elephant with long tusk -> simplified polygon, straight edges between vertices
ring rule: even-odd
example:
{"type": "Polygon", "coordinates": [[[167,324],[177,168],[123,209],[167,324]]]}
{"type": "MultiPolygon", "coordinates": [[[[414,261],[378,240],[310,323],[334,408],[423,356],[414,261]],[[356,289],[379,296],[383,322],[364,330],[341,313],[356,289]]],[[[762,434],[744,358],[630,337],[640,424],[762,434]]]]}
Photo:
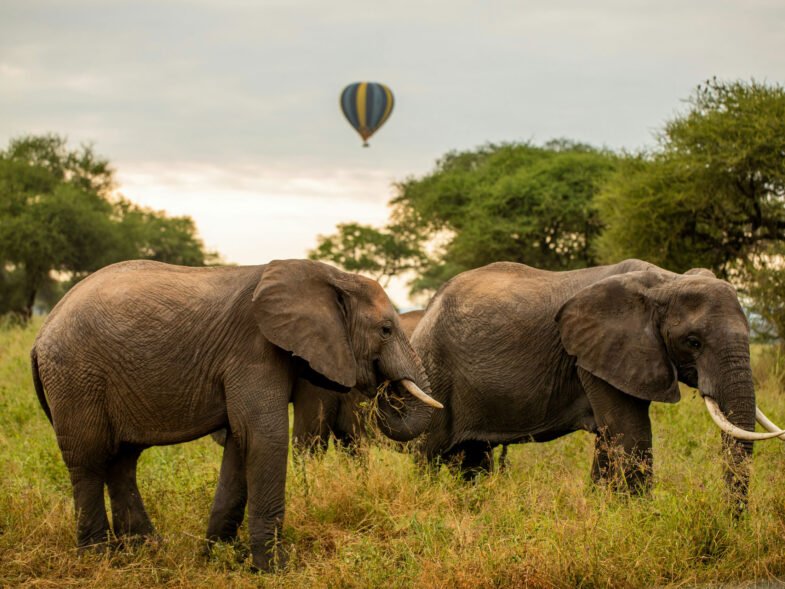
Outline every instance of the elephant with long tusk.
{"type": "Polygon", "coordinates": [[[429,461],[456,460],[466,475],[490,469],[494,445],[550,440],[580,429],[596,433],[596,450],[592,473],[595,481],[605,480],[637,492],[649,489],[652,472],[652,433],[648,410],[652,401],[675,403],[680,399],[679,381],[700,390],[712,419],[722,430],[729,458],[726,480],[743,505],[748,485],[748,463],[754,441],[785,437],[785,433],[757,408],[750,365],[749,328],[733,286],[703,268],[680,274],[670,272],[639,260],[627,260],[618,264],[564,272],[543,271],[516,263],[497,263],[460,274],[444,285],[432,300],[411,339],[431,381],[433,396],[445,404],[445,410],[434,414],[422,448],[429,461]],[[756,419],[768,433],[754,433],[756,419]]]}

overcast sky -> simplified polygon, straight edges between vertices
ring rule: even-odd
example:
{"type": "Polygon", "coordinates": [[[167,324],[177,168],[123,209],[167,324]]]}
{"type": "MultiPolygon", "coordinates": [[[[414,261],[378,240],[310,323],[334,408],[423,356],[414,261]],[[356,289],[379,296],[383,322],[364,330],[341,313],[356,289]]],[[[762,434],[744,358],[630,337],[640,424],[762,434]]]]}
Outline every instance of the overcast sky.
{"type": "MultiPolygon", "coordinates": [[[[637,149],[654,143],[654,132],[679,110],[695,85],[711,76],[785,82],[785,1],[540,1],[492,2],[401,0],[395,2],[289,1],[177,1],[1,0],[0,5],[0,146],[19,134],[51,132],[67,135],[74,145],[87,140],[115,165],[123,194],[137,202],[175,214],[192,215],[206,244],[234,263],[261,263],[273,258],[303,257],[319,233],[329,233],[339,221],[384,222],[393,181],[425,172],[448,150],[472,148],[489,141],[544,140],[565,137],[613,148],[637,149]],[[365,149],[339,111],[337,98],[345,84],[362,80],[386,82],[397,99],[393,115],[365,149]]],[[[407,304],[400,284],[391,291],[398,304],[407,304]]]]}

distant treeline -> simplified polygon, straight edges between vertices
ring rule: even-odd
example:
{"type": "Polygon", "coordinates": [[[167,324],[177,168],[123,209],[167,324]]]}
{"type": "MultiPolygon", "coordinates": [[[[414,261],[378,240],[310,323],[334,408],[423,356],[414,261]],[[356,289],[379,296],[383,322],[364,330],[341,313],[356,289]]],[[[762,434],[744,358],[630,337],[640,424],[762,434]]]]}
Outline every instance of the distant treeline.
{"type": "Polygon", "coordinates": [[[698,86],[686,103],[686,111],[667,122],[657,135],[657,147],[636,153],[610,151],[567,140],[552,141],[541,146],[525,143],[490,144],[471,151],[447,153],[428,175],[408,178],[396,185],[388,226],[378,228],[352,223],[341,224],[334,235],[321,236],[310,257],[332,261],[347,270],[365,272],[383,281],[400,274],[409,276],[412,292],[431,292],[457,273],[503,259],[550,270],[566,270],[635,257],[681,273],[693,267],[706,267],[738,286],[752,317],[764,319],[757,326],[764,336],[785,336],[785,90],[781,85],[742,81],[725,82],[712,79],[698,86]]]}
{"type": "Polygon", "coordinates": [[[5,150],[0,152],[0,315],[9,314],[26,319],[30,317],[36,304],[50,308],[71,285],[102,266],[122,260],[141,258],[186,265],[205,265],[217,257],[207,251],[197,236],[193,220],[188,217],[170,217],[163,213],[140,207],[116,194],[114,172],[108,161],[97,156],[89,145],[69,150],[65,138],[55,135],[32,135],[12,139],[5,150]]]}
{"type": "MultiPolygon", "coordinates": [[[[658,131],[656,147],[638,152],[616,152],[564,139],[540,145],[529,143],[489,144],[471,151],[446,153],[428,175],[407,178],[396,184],[388,225],[378,228],[350,222],[339,225],[335,234],[320,237],[311,257],[330,261],[346,269],[370,274],[384,283],[394,276],[408,276],[413,293],[430,293],[459,272],[500,260],[514,261],[545,269],[566,270],[637,257],[678,272],[703,266],[732,281],[738,289],[764,337],[785,336],[785,89],[780,84],[712,79],[698,86],[686,102],[686,108],[658,131]]],[[[108,161],[96,155],[90,146],[69,149],[63,136],[47,135],[15,138],[0,155],[0,313],[29,317],[35,304],[51,306],[72,284],[104,265],[124,259],[144,258],[186,265],[202,265],[217,262],[217,255],[205,251],[191,219],[140,208],[116,193],[114,173],[108,161]]]]}

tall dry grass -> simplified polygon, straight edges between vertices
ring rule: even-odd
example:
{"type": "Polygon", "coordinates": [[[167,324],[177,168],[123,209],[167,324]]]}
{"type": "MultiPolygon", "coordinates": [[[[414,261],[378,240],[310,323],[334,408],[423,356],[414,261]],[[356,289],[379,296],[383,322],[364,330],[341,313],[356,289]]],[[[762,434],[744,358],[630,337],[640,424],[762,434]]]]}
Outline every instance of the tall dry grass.
{"type": "MultiPolygon", "coordinates": [[[[749,514],[736,521],[726,509],[719,456],[719,436],[694,392],[685,391],[681,404],[653,406],[656,483],[650,498],[628,498],[591,485],[588,474],[593,448],[592,436],[580,432],[550,443],[517,446],[510,451],[510,469],[467,485],[444,469],[433,477],[422,472],[410,457],[387,447],[365,447],[355,459],[332,449],[321,459],[290,460],[284,538],[291,559],[286,570],[267,575],[251,574],[230,546],[221,546],[211,561],[199,555],[220,461],[220,449],[207,439],[177,446],[154,448],[144,452],[139,469],[140,486],[151,516],[163,538],[162,544],[104,554],[76,553],[70,484],[50,427],[37,403],[29,374],[28,355],[38,324],[24,328],[5,326],[0,336],[0,585],[40,587],[258,587],[636,587],[769,583],[785,576],[785,445],[775,441],[756,447],[749,514]]],[[[780,369],[783,363],[770,348],[756,348],[754,356],[760,403],[772,417],[785,424],[785,406],[780,369]]]]}

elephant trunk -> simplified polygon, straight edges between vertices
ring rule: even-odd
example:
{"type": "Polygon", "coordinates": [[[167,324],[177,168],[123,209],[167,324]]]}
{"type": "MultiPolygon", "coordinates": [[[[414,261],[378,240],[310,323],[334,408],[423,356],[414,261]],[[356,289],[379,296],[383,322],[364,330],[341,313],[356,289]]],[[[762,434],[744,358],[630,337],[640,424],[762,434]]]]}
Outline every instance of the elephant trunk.
{"type": "MultiPolygon", "coordinates": [[[[754,431],[756,419],[756,401],[750,363],[748,343],[744,342],[735,352],[724,359],[720,383],[716,395],[719,408],[731,424],[743,430],[754,431]]],[[[753,450],[753,441],[738,439],[726,433],[722,433],[722,445],[727,467],[725,478],[734,500],[742,510],[746,504],[749,481],[749,465],[753,450]]]]}
{"type": "Polygon", "coordinates": [[[405,337],[400,336],[393,346],[389,346],[390,352],[381,358],[379,367],[380,371],[391,383],[381,393],[378,398],[377,424],[383,434],[395,441],[405,442],[413,439],[425,431],[429,425],[434,409],[412,393],[412,382],[427,395],[430,395],[430,383],[419,358],[405,337]]]}

